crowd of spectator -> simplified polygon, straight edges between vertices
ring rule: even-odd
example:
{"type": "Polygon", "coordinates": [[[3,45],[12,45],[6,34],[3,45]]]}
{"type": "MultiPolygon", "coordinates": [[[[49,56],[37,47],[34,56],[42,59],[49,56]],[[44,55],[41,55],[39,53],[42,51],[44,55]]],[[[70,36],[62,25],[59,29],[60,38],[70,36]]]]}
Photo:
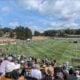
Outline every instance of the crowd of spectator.
{"type": "Polygon", "coordinates": [[[0,57],[0,80],[2,80],[3,77],[9,78],[13,80],[19,80],[19,77],[22,76],[24,77],[24,80],[80,80],[80,70],[78,69],[76,69],[69,65],[69,62],[66,62],[62,65],[58,65],[56,64],[56,60],[51,60],[46,58],[41,60],[42,59],[31,57],[33,56],[28,57],[21,55],[16,56],[18,55],[13,55],[7,54],[9,55],[1,54],[0,57]]]}

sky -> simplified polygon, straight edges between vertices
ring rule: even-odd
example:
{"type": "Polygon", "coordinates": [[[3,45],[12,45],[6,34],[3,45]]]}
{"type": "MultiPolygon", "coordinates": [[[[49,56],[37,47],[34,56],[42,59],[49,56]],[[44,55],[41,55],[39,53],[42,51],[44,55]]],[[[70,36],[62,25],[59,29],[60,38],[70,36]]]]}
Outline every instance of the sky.
{"type": "Polygon", "coordinates": [[[46,30],[50,30],[55,29],[55,30],[62,29],[68,29],[68,28],[72,29],[76,29],[80,28],[80,0],[0,0],[0,25],[1,25],[0,27],[6,27],[15,28],[17,26],[21,25],[29,28],[33,31],[37,30],[38,31],[42,32],[46,30]]]}

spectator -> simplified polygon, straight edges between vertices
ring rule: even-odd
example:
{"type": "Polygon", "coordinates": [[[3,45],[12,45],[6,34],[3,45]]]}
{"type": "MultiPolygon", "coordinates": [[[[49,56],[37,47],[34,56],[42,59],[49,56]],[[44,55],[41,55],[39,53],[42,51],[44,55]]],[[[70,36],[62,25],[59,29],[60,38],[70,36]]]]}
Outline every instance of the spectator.
{"type": "Polygon", "coordinates": [[[31,77],[35,78],[39,80],[42,79],[42,74],[40,70],[40,66],[37,64],[34,66],[33,67],[30,71],[30,77],[31,77]]]}
{"type": "Polygon", "coordinates": [[[7,57],[1,62],[0,67],[1,78],[3,78],[5,76],[9,78],[13,78],[17,80],[18,78],[17,79],[13,77],[17,77],[18,73],[17,74],[17,69],[21,68],[20,67],[20,65],[19,64],[15,64],[15,63],[12,56],[8,56],[10,57],[7,57]]]}
{"type": "Polygon", "coordinates": [[[77,80],[80,80],[80,73],[77,69],[76,74],[77,80]]]}
{"type": "Polygon", "coordinates": [[[54,69],[52,65],[48,63],[46,63],[46,65],[44,69],[45,71],[45,76],[46,74],[45,79],[46,80],[52,80],[54,73],[54,69]]]}
{"type": "Polygon", "coordinates": [[[69,75],[68,80],[77,80],[77,79],[74,69],[71,68],[69,71],[69,75]]]}
{"type": "Polygon", "coordinates": [[[57,72],[56,76],[55,76],[54,80],[64,80],[64,76],[62,72],[57,72]]]}
{"type": "Polygon", "coordinates": [[[2,76],[5,76],[6,66],[9,62],[8,58],[5,58],[2,62],[0,66],[0,71],[2,74],[2,76]]]}
{"type": "Polygon", "coordinates": [[[18,69],[20,69],[20,64],[15,64],[15,60],[12,59],[12,57],[8,57],[9,61],[9,62],[6,66],[5,72],[6,72],[5,76],[12,79],[16,79],[17,80],[19,78],[19,74],[17,70],[18,69]]]}

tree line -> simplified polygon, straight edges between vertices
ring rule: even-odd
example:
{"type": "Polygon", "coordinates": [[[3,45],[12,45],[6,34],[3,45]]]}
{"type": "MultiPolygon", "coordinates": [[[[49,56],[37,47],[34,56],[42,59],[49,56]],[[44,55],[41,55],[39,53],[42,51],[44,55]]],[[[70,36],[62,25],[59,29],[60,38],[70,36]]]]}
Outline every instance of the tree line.
{"type": "Polygon", "coordinates": [[[19,39],[24,40],[30,38],[32,38],[32,31],[27,27],[19,26],[14,29],[6,27],[2,28],[0,28],[0,37],[6,37],[19,39]]]}
{"type": "MultiPolygon", "coordinates": [[[[0,37],[5,37],[14,38],[18,39],[25,40],[29,38],[31,39],[33,35],[31,29],[30,29],[27,27],[21,26],[19,26],[14,29],[8,27],[0,28],[0,37]]],[[[34,36],[43,36],[56,37],[54,36],[62,37],[66,37],[68,35],[80,35],[80,29],[63,29],[59,30],[47,30],[42,33],[38,31],[34,31],[34,36]]]]}
{"type": "Polygon", "coordinates": [[[36,36],[40,36],[41,35],[53,37],[54,36],[62,37],[66,37],[68,35],[80,35],[80,29],[62,29],[60,30],[47,30],[42,33],[38,32],[40,31],[35,31],[34,34],[36,36]]]}

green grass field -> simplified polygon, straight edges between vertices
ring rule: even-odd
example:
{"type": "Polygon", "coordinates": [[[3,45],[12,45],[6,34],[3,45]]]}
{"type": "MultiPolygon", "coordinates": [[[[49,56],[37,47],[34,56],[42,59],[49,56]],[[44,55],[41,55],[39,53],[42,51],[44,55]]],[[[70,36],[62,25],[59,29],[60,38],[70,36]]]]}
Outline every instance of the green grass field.
{"type": "Polygon", "coordinates": [[[12,44],[0,45],[0,48],[4,48],[3,49],[4,52],[15,54],[13,53],[17,54],[22,53],[26,55],[27,56],[33,56],[41,58],[47,57],[51,59],[55,59],[59,62],[63,62],[67,60],[69,61],[72,59],[70,58],[76,57],[80,57],[80,43],[70,43],[69,40],[65,39],[60,40],[62,39],[47,39],[45,40],[38,41],[26,42],[19,42],[16,44],[12,44]]]}

